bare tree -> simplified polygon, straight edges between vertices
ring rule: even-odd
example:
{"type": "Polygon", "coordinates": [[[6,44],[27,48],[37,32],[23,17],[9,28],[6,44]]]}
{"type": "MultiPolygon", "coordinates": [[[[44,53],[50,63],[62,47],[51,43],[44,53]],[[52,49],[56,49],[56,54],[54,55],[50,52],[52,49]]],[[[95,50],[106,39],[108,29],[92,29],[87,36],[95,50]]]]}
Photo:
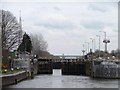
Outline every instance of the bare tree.
{"type": "Polygon", "coordinates": [[[0,20],[0,25],[2,32],[2,49],[8,50],[8,51],[17,49],[17,48],[20,44],[20,40],[22,40],[22,31],[20,27],[21,27],[19,23],[17,22],[16,17],[14,17],[12,13],[8,11],[0,10],[0,18],[1,22],[0,20]]]}
{"type": "Polygon", "coordinates": [[[40,52],[45,51],[47,51],[48,44],[47,43],[44,39],[42,35],[40,33],[39,35],[35,34],[34,35],[30,35],[33,47],[33,50],[32,50],[34,54],[40,54],[40,52]]]}

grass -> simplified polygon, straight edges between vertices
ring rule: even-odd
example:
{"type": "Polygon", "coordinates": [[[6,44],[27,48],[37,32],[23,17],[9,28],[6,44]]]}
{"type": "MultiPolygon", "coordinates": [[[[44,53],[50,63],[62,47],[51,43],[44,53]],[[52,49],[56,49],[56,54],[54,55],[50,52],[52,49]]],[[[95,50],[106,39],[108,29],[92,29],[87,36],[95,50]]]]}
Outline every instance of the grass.
{"type": "Polygon", "coordinates": [[[24,70],[22,69],[20,69],[8,70],[5,72],[5,68],[4,70],[0,71],[0,75],[4,75],[13,74],[19,72],[24,70]]]}

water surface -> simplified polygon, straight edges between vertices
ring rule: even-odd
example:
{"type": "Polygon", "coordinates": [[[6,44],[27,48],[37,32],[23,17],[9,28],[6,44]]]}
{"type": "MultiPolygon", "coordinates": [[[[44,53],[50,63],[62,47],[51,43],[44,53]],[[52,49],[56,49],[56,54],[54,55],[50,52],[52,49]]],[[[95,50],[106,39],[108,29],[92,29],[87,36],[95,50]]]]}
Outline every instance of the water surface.
{"type": "Polygon", "coordinates": [[[10,88],[118,88],[118,80],[114,79],[93,79],[89,77],[85,76],[81,76],[69,75],[61,75],[61,70],[57,69],[59,70],[53,70],[53,75],[38,75],[33,78],[35,79],[30,80],[26,80],[21,82],[16,85],[12,85],[8,87],[10,88]]]}

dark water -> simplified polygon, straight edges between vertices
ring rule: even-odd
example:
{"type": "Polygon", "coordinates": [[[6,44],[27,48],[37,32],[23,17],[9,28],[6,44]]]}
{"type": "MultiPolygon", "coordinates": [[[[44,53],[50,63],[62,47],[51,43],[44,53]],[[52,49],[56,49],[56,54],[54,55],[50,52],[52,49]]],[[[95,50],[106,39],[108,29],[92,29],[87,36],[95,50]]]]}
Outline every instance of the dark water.
{"type": "Polygon", "coordinates": [[[29,80],[23,81],[19,83],[16,85],[8,86],[11,88],[118,88],[118,80],[112,79],[114,80],[108,79],[93,79],[89,77],[83,76],[79,76],[65,75],[61,75],[61,70],[53,70],[53,75],[41,75],[35,76],[35,78],[31,80],[29,80]]]}

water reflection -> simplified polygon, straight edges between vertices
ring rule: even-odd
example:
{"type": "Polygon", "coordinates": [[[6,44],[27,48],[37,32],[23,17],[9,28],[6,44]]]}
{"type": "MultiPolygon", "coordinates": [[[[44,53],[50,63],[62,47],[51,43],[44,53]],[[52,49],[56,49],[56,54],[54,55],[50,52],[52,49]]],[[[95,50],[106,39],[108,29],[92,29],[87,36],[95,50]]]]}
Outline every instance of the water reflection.
{"type": "Polygon", "coordinates": [[[53,70],[53,75],[39,75],[34,78],[35,79],[23,81],[17,84],[18,85],[13,85],[9,87],[12,88],[22,88],[20,87],[25,88],[118,88],[118,80],[112,79],[114,80],[108,79],[93,79],[89,77],[84,76],[80,76],[64,75],[62,77],[61,72],[61,70],[53,70]]]}

